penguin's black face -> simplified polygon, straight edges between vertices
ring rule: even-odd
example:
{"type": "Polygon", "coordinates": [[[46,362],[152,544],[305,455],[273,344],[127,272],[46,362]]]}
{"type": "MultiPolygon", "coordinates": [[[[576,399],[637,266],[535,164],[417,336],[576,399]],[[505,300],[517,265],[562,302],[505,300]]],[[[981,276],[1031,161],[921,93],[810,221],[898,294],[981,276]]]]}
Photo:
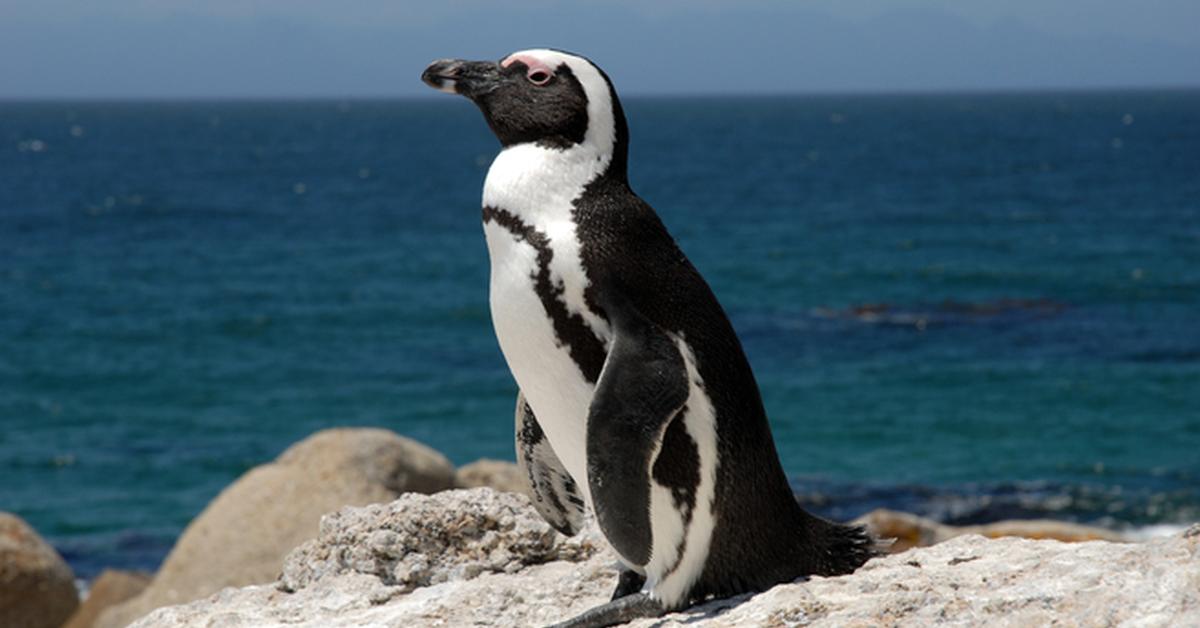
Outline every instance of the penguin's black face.
{"type": "Polygon", "coordinates": [[[472,100],[482,111],[490,127],[503,146],[530,143],[564,149],[584,141],[588,125],[588,97],[583,87],[568,63],[549,63],[533,55],[517,53],[497,62],[453,60],[438,60],[427,67],[421,76],[424,82],[438,90],[462,95],[472,100]]]}

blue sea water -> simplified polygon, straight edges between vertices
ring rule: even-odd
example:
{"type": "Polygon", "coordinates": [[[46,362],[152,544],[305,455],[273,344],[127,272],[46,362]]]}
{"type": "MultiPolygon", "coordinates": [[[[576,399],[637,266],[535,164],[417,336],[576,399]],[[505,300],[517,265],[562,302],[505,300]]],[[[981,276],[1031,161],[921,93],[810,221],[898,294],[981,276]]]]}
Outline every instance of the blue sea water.
{"type": "MultiPolygon", "coordinates": [[[[785,467],[804,502],[828,516],[847,518],[882,505],[961,523],[1015,516],[1046,516],[1122,527],[1184,523],[1200,516],[1200,91],[1142,91],[751,98],[629,99],[632,185],[654,206],[726,306],[756,370],[785,467]]],[[[84,578],[106,566],[154,568],[182,528],[224,485],[315,430],[335,426],[382,425],[428,443],[461,464],[483,457],[512,459],[512,383],[491,331],[486,298],[487,259],[477,213],[483,175],[498,147],[469,103],[444,99],[385,102],[0,103],[0,508],[21,514],[54,543],[84,578]]]]}

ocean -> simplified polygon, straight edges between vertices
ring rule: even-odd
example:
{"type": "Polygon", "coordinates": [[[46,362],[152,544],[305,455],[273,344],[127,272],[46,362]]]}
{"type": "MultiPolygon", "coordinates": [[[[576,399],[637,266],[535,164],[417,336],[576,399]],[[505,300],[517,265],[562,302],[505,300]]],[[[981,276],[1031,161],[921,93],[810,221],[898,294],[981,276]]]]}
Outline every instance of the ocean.
{"type": "MultiPolygon", "coordinates": [[[[804,502],[822,515],[846,519],[883,505],[961,524],[1015,517],[1049,517],[1133,530],[1200,520],[1200,91],[1122,91],[704,98],[628,98],[632,184],[657,210],[728,311],[755,369],[785,468],[804,502]]],[[[471,104],[447,97],[405,101],[0,103],[0,508],[23,516],[56,546],[83,579],[106,567],[155,569],[184,526],[228,483],[315,430],[337,426],[383,426],[426,443],[461,465],[482,457],[512,459],[513,384],[491,330],[487,304],[488,263],[478,215],[482,179],[498,145],[471,104]]]]}

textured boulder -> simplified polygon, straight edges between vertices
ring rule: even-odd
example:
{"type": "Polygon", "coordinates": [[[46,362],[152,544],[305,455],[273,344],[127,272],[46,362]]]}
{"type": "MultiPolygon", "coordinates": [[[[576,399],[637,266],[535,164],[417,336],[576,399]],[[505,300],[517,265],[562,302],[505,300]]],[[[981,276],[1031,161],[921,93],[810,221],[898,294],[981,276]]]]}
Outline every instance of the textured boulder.
{"type": "Polygon", "coordinates": [[[151,576],[145,573],[114,570],[105,570],[92,582],[87,597],[62,628],[89,628],[93,626],[100,613],[109,608],[132,598],[144,591],[149,584],[151,576]]]}
{"type": "Polygon", "coordinates": [[[460,467],[456,474],[456,485],[460,488],[467,488],[488,487],[501,491],[529,494],[530,490],[526,474],[513,462],[488,459],[483,459],[460,467]]]}
{"type": "Polygon", "coordinates": [[[582,561],[598,551],[598,539],[585,534],[569,539],[557,533],[532,509],[526,496],[485,489],[451,491],[431,496],[408,494],[391,503],[345,509],[322,518],[320,536],[296,549],[287,557],[279,584],[282,590],[294,592],[325,578],[352,573],[373,576],[384,586],[395,587],[397,594],[452,580],[469,580],[483,573],[514,573],[528,566],[557,560],[582,561]]]}
{"type": "MultiPolygon", "coordinates": [[[[394,504],[341,511],[323,521],[321,537],[292,553],[279,583],[226,590],[192,604],[160,609],[136,624],[138,628],[218,625],[229,628],[270,625],[307,626],[544,626],[606,601],[616,578],[612,555],[592,528],[571,541],[553,535],[522,496],[477,489],[421,497],[409,496],[394,504]]],[[[957,625],[1110,625],[1167,626],[1195,625],[1200,613],[1200,525],[1181,535],[1139,543],[1084,542],[1072,543],[963,535],[941,544],[872,560],[855,574],[834,578],[817,578],[779,586],[761,594],[717,601],[660,619],[633,622],[630,626],[847,626],[952,624],[957,625]]]]}
{"type": "Polygon", "coordinates": [[[287,551],[316,536],[321,516],[344,506],[387,502],[408,491],[431,492],[453,487],[454,469],[443,455],[423,445],[383,429],[336,429],[319,432],[287,449],[273,462],[252,469],[219,494],[185,530],[144,593],[101,614],[97,624],[100,628],[119,628],[155,608],[201,598],[225,587],[270,582],[278,576],[287,551]]]}
{"type": "Polygon", "coordinates": [[[903,552],[913,547],[927,547],[964,534],[976,534],[990,538],[1014,537],[1057,540],[1067,542],[1076,542],[1096,540],[1121,541],[1127,540],[1120,534],[1107,529],[1053,520],[1032,520],[1004,521],[974,526],[951,526],[912,514],[884,509],[877,509],[857,519],[855,523],[865,525],[877,537],[885,539],[895,539],[889,550],[893,553],[903,552]]]}
{"type": "Polygon", "coordinates": [[[17,516],[0,511],[0,626],[7,628],[57,628],[67,619],[79,604],[73,573],[58,553],[25,522],[17,516]]]}

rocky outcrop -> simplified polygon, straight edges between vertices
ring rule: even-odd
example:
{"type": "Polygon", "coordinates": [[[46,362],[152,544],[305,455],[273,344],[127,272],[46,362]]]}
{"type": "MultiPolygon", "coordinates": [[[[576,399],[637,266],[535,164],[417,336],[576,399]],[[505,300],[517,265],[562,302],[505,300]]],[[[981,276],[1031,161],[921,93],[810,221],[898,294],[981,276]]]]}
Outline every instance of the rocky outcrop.
{"type": "Polygon", "coordinates": [[[104,610],[133,598],[146,589],[152,577],[146,573],[114,570],[104,570],[91,584],[86,598],[62,628],[90,628],[104,610]]]}
{"type": "Polygon", "coordinates": [[[488,487],[501,491],[531,494],[526,474],[513,462],[488,459],[481,459],[475,462],[463,466],[458,469],[456,475],[456,486],[460,488],[467,488],[488,487]]]}
{"type": "Polygon", "coordinates": [[[452,580],[468,580],[484,573],[515,573],[529,566],[559,560],[577,562],[594,555],[603,544],[588,534],[569,539],[557,533],[531,508],[527,498],[513,493],[485,489],[450,491],[431,496],[408,494],[389,504],[343,509],[322,519],[319,537],[297,548],[287,557],[279,584],[282,590],[294,592],[327,578],[348,574],[364,574],[377,578],[382,585],[396,588],[397,594],[452,580]]]}
{"type": "Polygon", "coordinates": [[[404,492],[433,492],[454,486],[454,467],[439,453],[419,443],[382,429],[333,429],[317,433],[287,449],[273,462],[252,469],[219,494],[182,534],[148,588],[141,595],[102,613],[96,625],[102,628],[119,628],[155,608],[201,598],[226,587],[271,582],[279,575],[286,552],[317,535],[320,516],[346,505],[361,505],[391,501],[404,492]]]}
{"type": "Polygon", "coordinates": [[[9,628],[57,628],[69,617],[79,604],[73,573],[59,554],[22,519],[10,513],[0,512],[0,625],[9,628]]]}
{"type": "Polygon", "coordinates": [[[1107,529],[1054,520],[1023,520],[1003,521],[973,526],[952,526],[912,514],[884,509],[877,509],[857,519],[854,523],[864,525],[878,538],[894,540],[889,549],[894,554],[915,547],[925,547],[937,544],[952,538],[968,534],[977,534],[988,538],[1017,537],[1041,540],[1047,539],[1068,542],[1100,540],[1118,542],[1127,540],[1122,534],[1107,529]]]}
{"type": "Polygon", "coordinates": [[[676,615],[656,626],[735,626],[958,625],[985,626],[1105,625],[1170,626],[1194,625],[1200,613],[1200,525],[1182,535],[1135,545],[1100,541],[1069,543],[1013,538],[989,539],[976,535],[962,535],[941,544],[873,560],[853,575],[780,586],[733,606],[719,602],[693,612],[676,615]]]}
{"type": "MultiPolygon", "coordinates": [[[[478,489],[417,498],[410,496],[390,505],[346,509],[324,520],[320,537],[291,554],[279,584],[227,589],[202,601],[158,610],[135,625],[140,628],[207,625],[246,626],[478,625],[483,626],[542,625],[565,618],[605,601],[616,579],[612,556],[593,531],[571,541],[553,535],[523,496],[478,489]]],[[[1181,535],[1139,543],[1084,542],[1076,543],[962,535],[935,546],[875,559],[850,576],[813,579],[779,586],[761,594],[717,601],[654,621],[636,621],[630,626],[815,626],[956,624],[961,625],[1107,625],[1172,626],[1194,624],[1200,615],[1200,525],[1181,535]]]]}

